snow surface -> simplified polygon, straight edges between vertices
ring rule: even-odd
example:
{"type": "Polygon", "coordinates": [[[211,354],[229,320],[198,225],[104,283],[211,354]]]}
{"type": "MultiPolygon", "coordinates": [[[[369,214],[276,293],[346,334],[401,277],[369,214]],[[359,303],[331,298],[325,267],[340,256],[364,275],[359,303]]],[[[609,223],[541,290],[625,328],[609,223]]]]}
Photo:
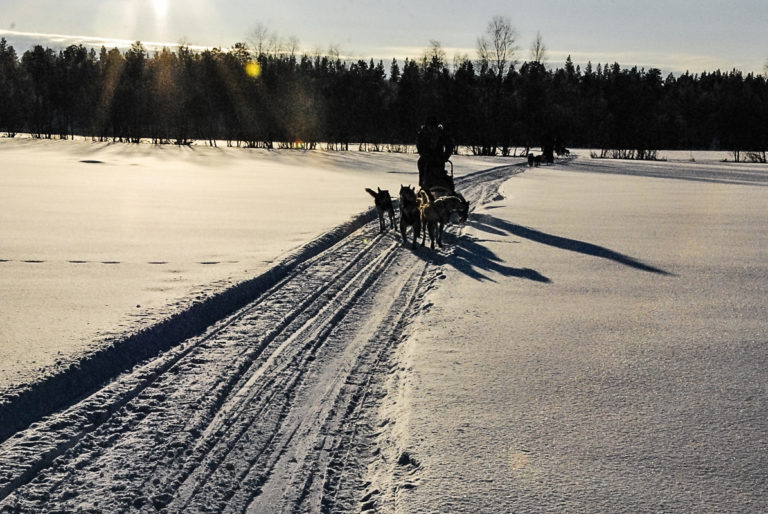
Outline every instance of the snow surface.
{"type": "MultiPolygon", "coordinates": [[[[363,187],[389,189],[394,196],[402,183],[417,183],[414,154],[245,150],[236,148],[184,147],[0,138],[0,391],[32,381],[123,334],[150,325],[187,305],[192,299],[207,296],[268,270],[282,255],[372,206],[372,200],[363,187]]],[[[457,156],[453,159],[457,175],[510,161],[457,156]]]]}
{"type": "Polygon", "coordinates": [[[688,165],[574,161],[570,165],[536,169],[505,182],[498,200],[476,209],[445,270],[444,283],[425,297],[429,310],[414,324],[412,337],[401,348],[401,394],[388,396],[402,414],[399,441],[421,464],[412,488],[399,491],[394,503],[402,512],[652,512],[764,512],[768,507],[768,266],[768,184],[765,166],[748,168],[759,187],[729,184],[738,170],[717,164],[698,167],[699,177],[692,181],[688,165]],[[676,180],[605,174],[605,166],[621,173],[654,174],[661,168],[676,180]]]}
{"type": "MultiPolygon", "coordinates": [[[[401,183],[415,183],[414,155],[271,152],[198,148],[184,149],[66,142],[2,141],[0,256],[3,343],[9,326],[24,337],[24,327],[55,331],[70,359],[103,341],[104,332],[132,331],[177,311],[200,313],[212,326],[180,340],[82,399],[0,443],[0,509],[177,512],[373,511],[386,512],[689,511],[736,512],[768,510],[768,353],[768,267],[768,167],[718,162],[719,158],[646,163],[577,159],[530,170],[518,160],[456,158],[461,187],[474,206],[467,226],[450,228],[443,251],[404,249],[398,233],[379,234],[362,187],[387,187],[395,194],[401,183]],[[248,301],[235,311],[218,314],[209,307],[228,303],[243,290],[248,301]],[[173,269],[183,270],[184,283],[154,292],[173,269]],[[51,313],[61,317],[68,329],[34,321],[51,313]],[[81,298],[95,299],[76,315],[81,298]],[[141,300],[140,317],[129,316],[141,300]]],[[[158,339],[151,334],[136,339],[138,347],[158,339]]]]}

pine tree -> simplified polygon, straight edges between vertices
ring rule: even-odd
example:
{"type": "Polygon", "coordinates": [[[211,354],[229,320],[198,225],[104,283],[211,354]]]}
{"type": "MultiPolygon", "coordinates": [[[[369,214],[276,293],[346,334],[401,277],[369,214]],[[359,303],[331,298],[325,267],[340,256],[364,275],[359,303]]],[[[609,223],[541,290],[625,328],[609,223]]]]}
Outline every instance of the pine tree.
{"type": "Polygon", "coordinates": [[[34,136],[40,138],[50,138],[55,130],[56,105],[54,101],[58,90],[58,80],[56,66],[56,57],[52,49],[46,49],[37,44],[33,49],[24,53],[21,62],[22,69],[28,80],[30,99],[28,114],[28,126],[34,136]]]}
{"type": "Polygon", "coordinates": [[[6,38],[0,38],[0,130],[5,132],[9,137],[13,137],[23,129],[23,123],[26,101],[18,59],[14,47],[7,45],[6,38]]]}

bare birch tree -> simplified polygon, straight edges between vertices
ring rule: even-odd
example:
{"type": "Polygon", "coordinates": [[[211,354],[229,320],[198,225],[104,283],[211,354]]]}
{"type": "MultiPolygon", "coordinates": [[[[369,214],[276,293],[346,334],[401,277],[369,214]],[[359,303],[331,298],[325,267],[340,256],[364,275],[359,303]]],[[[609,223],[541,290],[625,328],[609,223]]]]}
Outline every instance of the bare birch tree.
{"type": "Polygon", "coordinates": [[[300,48],[300,42],[297,36],[290,36],[286,41],[287,50],[290,56],[294,57],[299,52],[300,48]]]}
{"type": "Polygon", "coordinates": [[[268,46],[270,39],[274,37],[274,36],[266,25],[262,23],[257,23],[249,36],[248,41],[253,48],[256,55],[257,56],[268,53],[268,46]]]}
{"type": "Polygon", "coordinates": [[[481,66],[485,65],[491,69],[497,76],[502,77],[508,65],[514,64],[515,56],[518,49],[516,45],[517,37],[517,32],[512,26],[509,18],[498,15],[492,18],[487,27],[485,35],[479,38],[477,42],[477,48],[481,66]]]}
{"type": "Polygon", "coordinates": [[[531,62],[535,62],[542,65],[546,58],[547,47],[543,42],[543,38],[538,31],[536,38],[532,44],[530,51],[530,58],[531,62]]]}
{"type": "Polygon", "coordinates": [[[341,55],[341,51],[339,45],[335,44],[331,44],[328,48],[327,53],[328,57],[333,61],[337,61],[340,60],[341,55]]]}
{"type": "Polygon", "coordinates": [[[430,46],[425,49],[423,57],[422,56],[423,69],[427,70],[429,67],[438,71],[445,67],[446,59],[446,53],[439,41],[435,40],[430,40],[430,46]]]}
{"type": "Polygon", "coordinates": [[[269,38],[267,42],[267,53],[275,56],[279,56],[285,52],[285,44],[283,40],[275,33],[271,33],[269,38]]]}

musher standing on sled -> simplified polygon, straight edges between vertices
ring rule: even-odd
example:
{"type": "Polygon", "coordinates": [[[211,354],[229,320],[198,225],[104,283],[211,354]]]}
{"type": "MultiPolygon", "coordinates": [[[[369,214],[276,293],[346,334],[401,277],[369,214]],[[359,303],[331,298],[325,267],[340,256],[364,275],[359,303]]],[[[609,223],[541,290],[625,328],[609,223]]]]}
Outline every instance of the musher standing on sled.
{"type": "MultiPolygon", "coordinates": [[[[417,150],[420,156],[417,163],[419,174],[419,186],[423,188],[438,185],[446,185],[450,180],[445,169],[445,164],[449,159],[453,150],[453,144],[442,125],[438,125],[436,117],[430,116],[426,118],[425,123],[420,129],[417,136],[417,150]]],[[[451,183],[449,189],[453,189],[451,183]]]]}

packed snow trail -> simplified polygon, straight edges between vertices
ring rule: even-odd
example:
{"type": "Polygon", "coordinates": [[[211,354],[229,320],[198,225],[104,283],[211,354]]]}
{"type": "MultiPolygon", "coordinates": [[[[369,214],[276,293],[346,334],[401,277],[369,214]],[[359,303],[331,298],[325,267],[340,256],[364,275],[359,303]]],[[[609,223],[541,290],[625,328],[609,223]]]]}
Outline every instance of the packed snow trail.
{"type": "MultiPolygon", "coordinates": [[[[118,377],[83,400],[24,429],[0,444],[0,512],[34,512],[55,510],[209,512],[343,511],[376,508],[374,491],[366,490],[365,476],[368,464],[376,453],[376,413],[391,366],[391,353],[405,337],[410,319],[418,315],[424,293],[435,286],[445,254],[403,248],[397,229],[381,234],[374,220],[327,249],[299,263],[271,288],[238,311],[215,322],[204,331],[118,377]]],[[[459,189],[474,204],[495,195],[500,182],[523,167],[503,167],[474,173],[456,181],[459,189]]]]}

